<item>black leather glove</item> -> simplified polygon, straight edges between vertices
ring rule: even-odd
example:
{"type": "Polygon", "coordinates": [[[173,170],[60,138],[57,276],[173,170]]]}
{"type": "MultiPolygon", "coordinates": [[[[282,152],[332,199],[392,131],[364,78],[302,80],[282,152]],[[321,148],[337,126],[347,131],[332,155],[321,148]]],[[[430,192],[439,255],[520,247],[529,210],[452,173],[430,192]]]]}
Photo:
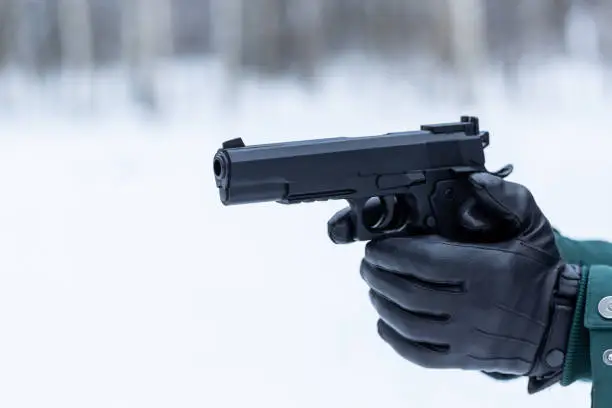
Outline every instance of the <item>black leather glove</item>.
{"type": "MultiPolygon", "coordinates": [[[[526,187],[486,173],[477,173],[470,177],[475,200],[458,215],[465,230],[465,240],[454,241],[435,235],[381,239],[369,242],[361,266],[361,275],[370,288],[371,301],[379,315],[378,330],[381,337],[404,358],[423,367],[441,369],[448,368],[484,371],[495,378],[530,376],[529,393],[536,392],[560,380],[580,275],[580,267],[563,263],[557,249],[551,226],[526,187]]],[[[351,216],[346,208],[329,221],[330,236],[338,243],[337,230],[350,231],[351,216]]]]}

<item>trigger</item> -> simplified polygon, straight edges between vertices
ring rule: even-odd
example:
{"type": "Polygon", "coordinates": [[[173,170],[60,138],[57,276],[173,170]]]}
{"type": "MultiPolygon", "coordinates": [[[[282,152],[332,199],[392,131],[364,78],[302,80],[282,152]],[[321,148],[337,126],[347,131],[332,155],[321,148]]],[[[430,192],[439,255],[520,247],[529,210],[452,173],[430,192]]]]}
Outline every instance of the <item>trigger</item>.
{"type": "Polygon", "coordinates": [[[495,172],[491,172],[490,174],[494,175],[503,179],[510,175],[513,171],[514,169],[512,164],[508,164],[503,167],[495,172]]]}

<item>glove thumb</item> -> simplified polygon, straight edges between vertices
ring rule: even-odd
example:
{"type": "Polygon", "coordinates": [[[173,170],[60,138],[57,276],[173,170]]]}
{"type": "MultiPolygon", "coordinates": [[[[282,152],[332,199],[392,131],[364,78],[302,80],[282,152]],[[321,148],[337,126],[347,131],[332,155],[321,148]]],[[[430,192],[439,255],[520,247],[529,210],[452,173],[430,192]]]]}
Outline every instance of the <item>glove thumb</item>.
{"type": "Polygon", "coordinates": [[[462,210],[461,217],[462,224],[469,230],[478,231],[497,229],[502,225],[506,231],[509,227],[515,232],[525,228],[530,222],[533,215],[533,208],[536,207],[533,196],[527,188],[519,184],[506,181],[495,175],[483,172],[470,175],[469,181],[473,188],[474,200],[467,203],[462,210]]]}

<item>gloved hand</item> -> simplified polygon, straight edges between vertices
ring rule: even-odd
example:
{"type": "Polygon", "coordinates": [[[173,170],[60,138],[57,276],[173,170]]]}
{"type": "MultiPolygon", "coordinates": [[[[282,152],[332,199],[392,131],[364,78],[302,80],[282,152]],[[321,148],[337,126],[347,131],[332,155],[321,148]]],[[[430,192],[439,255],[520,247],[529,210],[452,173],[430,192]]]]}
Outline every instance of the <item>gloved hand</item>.
{"type": "MultiPolygon", "coordinates": [[[[580,277],[580,266],[564,264],[556,247],[552,228],[527,188],[487,173],[478,173],[470,176],[474,197],[474,203],[457,215],[465,229],[465,240],[458,242],[434,235],[382,239],[369,242],[360,268],[361,276],[370,288],[371,302],[379,315],[378,330],[381,337],[402,357],[423,367],[440,369],[449,368],[483,371],[497,378],[530,376],[529,393],[536,392],[560,380],[580,277]]],[[[351,230],[349,209],[344,209],[329,221],[330,238],[336,229],[351,230]]]]}

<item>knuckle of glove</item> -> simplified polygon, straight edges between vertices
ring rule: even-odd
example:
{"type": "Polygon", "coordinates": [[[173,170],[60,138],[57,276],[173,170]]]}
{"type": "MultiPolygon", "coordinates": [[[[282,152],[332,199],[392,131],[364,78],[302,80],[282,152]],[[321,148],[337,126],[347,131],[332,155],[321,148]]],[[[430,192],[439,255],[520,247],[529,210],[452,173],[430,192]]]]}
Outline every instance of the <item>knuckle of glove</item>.
{"type": "Polygon", "coordinates": [[[393,338],[395,350],[400,349],[403,356],[421,366],[434,365],[438,367],[493,371],[501,373],[524,375],[535,356],[536,348],[544,334],[540,323],[545,319],[554,283],[554,272],[541,262],[534,262],[554,238],[551,232],[541,230],[537,235],[539,239],[525,245],[519,240],[497,244],[474,244],[446,242],[441,246],[439,240],[419,240],[412,256],[407,256],[406,246],[411,245],[412,238],[374,241],[366,245],[366,255],[362,263],[361,275],[371,288],[374,281],[365,275],[374,271],[385,274],[385,270],[377,267],[383,257],[386,264],[393,263],[394,271],[403,281],[393,292],[393,304],[419,304],[413,311],[399,305],[396,310],[385,303],[388,299],[382,299],[377,305],[377,312],[388,320],[393,311],[393,335],[386,338],[393,338]],[[446,313],[450,320],[446,324],[454,329],[444,332],[444,341],[450,346],[443,353],[433,344],[408,338],[404,334],[417,334],[419,338],[430,339],[440,335],[440,312],[446,313]],[[525,294],[516,302],[518,292],[525,294]]]}

